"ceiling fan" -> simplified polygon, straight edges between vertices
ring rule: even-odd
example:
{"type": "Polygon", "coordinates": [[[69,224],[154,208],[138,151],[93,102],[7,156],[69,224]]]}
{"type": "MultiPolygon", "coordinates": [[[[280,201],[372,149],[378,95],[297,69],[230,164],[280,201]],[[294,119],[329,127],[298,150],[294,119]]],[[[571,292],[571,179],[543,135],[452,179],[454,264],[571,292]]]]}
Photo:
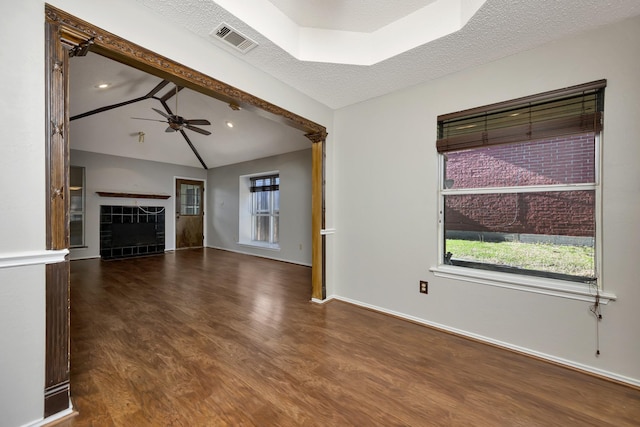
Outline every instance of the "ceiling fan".
{"type": "Polygon", "coordinates": [[[143,118],[133,117],[133,119],[155,121],[166,123],[169,125],[164,132],[172,132],[181,131],[185,128],[204,135],[210,135],[212,132],[193,126],[196,125],[212,125],[207,119],[186,119],[183,117],[178,115],[178,91],[180,90],[177,85],[175,88],[176,102],[176,114],[173,114],[165,102],[161,100],[168,114],[156,108],[151,108],[156,112],[168,120],[160,120],[143,118]]]}

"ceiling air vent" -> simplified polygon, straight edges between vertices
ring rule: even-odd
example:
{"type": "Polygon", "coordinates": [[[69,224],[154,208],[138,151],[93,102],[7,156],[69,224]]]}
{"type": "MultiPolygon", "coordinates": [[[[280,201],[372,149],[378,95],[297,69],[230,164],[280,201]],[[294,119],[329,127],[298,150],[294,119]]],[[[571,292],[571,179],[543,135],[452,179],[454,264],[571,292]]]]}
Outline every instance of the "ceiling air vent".
{"type": "Polygon", "coordinates": [[[241,52],[245,53],[257,46],[257,43],[226,24],[222,23],[209,34],[213,37],[219,39],[230,45],[241,52]]]}

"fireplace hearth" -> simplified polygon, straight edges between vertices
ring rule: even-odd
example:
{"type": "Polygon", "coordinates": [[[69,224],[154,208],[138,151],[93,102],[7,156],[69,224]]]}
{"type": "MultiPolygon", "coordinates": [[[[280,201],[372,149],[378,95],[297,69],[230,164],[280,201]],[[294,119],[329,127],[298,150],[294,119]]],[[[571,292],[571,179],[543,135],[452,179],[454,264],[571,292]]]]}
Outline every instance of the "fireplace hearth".
{"type": "Polygon", "coordinates": [[[163,253],[165,249],[165,208],[161,206],[124,206],[102,205],[100,209],[100,254],[103,259],[111,259],[140,256],[163,253]]]}

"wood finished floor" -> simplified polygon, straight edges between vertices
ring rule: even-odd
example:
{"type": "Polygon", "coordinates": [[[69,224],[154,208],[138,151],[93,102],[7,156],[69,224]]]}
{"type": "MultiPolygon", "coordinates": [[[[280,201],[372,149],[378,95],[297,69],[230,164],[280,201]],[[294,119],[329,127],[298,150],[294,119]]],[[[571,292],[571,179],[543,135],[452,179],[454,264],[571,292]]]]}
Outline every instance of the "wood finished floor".
{"type": "Polygon", "coordinates": [[[58,426],[504,426],[631,426],[640,423],[640,391],[337,301],[321,305],[310,303],[310,268],[211,249],[197,249],[151,257],[116,261],[84,260],[71,263],[71,391],[78,414],[58,426]]]}

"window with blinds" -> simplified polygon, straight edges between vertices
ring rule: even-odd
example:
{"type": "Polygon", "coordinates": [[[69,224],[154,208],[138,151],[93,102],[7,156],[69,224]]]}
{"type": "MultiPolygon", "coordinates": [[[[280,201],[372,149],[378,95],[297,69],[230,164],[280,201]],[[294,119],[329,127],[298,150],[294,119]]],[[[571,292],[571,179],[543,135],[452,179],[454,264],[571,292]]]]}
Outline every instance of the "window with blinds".
{"type": "Polygon", "coordinates": [[[251,206],[252,225],[251,240],[272,245],[277,245],[279,241],[279,217],[280,193],[279,191],[280,179],[278,174],[263,176],[255,176],[250,178],[251,206]]]}
{"type": "Polygon", "coordinates": [[[605,79],[595,82],[459,112],[439,116],[436,147],[441,156],[440,208],[442,231],[442,263],[463,267],[543,277],[592,284],[597,281],[597,243],[599,191],[599,145],[603,121],[605,79]]]}

